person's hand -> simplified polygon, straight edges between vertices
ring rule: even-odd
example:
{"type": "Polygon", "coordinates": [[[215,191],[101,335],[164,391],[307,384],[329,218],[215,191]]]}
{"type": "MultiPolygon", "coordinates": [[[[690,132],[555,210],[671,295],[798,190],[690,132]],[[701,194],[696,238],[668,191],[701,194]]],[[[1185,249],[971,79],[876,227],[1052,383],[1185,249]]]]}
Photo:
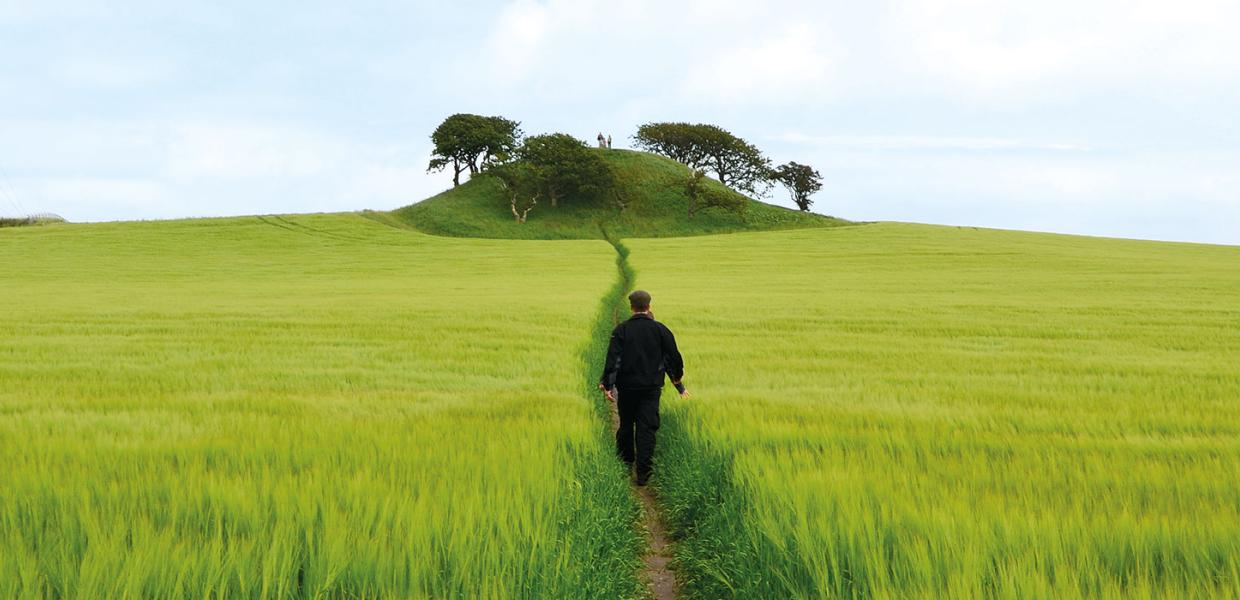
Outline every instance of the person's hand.
{"type": "Polygon", "coordinates": [[[610,390],[600,383],[598,388],[604,391],[605,396],[608,400],[613,402],[616,401],[615,391],[614,389],[610,390]]]}
{"type": "Polygon", "coordinates": [[[686,390],[680,393],[679,396],[683,399],[688,399],[691,395],[689,391],[686,388],[686,390]]]}

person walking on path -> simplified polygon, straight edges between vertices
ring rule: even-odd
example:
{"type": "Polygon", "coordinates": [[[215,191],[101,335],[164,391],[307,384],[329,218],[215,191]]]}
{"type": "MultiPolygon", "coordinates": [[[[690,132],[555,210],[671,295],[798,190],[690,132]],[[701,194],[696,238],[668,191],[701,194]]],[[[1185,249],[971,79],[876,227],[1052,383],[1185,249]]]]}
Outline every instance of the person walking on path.
{"type": "Polygon", "coordinates": [[[684,374],[683,360],[670,329],[654,319],[650,309],[651,297],[648,292],[637,290],[628,295],[632,317],[616,326],[612,332],[599,388],[604,390],[607,398],[616,403],[620,426],[616,434],[617,452],[622,461],[635,468],[636,485],[646,486],[652,471],[656,432],[659,427],[659,403],[665,376],[670,378],[682,397],[689,397],[681,381],[684,374]]]}

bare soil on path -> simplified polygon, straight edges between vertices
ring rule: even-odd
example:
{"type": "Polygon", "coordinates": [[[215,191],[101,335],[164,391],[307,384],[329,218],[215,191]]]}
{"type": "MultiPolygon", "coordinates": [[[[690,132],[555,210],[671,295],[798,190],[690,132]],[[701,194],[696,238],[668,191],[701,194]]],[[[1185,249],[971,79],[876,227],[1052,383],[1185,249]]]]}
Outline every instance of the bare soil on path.
{"type": "MultiPolygon", "coordinates": [[[[672,559],[672,550],[657,498],[651,486],[638,486],[634,484],[632,489],[642,505],[642,524],[647,534],[648,544],[647,552],[643,557],[644,564],[643,576],[646,581],[652,597],[656,600],[671,600],[678,597],[675,575],[670,566],[672,559]]],[[[609,402],[613,435],[618,430],[619,424],[618,413],[614,402],[609,402]]]]}

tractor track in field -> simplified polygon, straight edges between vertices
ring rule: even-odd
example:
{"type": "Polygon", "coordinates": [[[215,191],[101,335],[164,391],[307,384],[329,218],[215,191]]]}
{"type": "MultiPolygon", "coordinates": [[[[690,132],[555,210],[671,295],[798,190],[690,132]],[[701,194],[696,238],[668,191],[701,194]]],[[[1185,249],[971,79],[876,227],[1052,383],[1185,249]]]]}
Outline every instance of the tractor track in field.
{"type": "Polygon", "coordinates": [[[313,237],[355,241],[350,239],[313,229],[293,222],[274,215],[265,215],[255,217],[262,223],[288,231],[313,237]]]}
{"type": "Polygon", "coordinates": [[[365,238],[355,237],[319,229],[276,215],[267,215],[256,217],[261,221],[265,223],[282,229],[315,237],[320,237],[348,241],[370,241],[365,238]]]}
{"type": "MultiPolygon", "coordinates": [[[[642,558],[644,565],[642,576],[648,587],[651,597],[657,600],[671,600],[680,596],[675,576],[671,568],[673,552],[659,499],[651,486],[638,486],[634,484],[632,488],[642,507],[642,526],[647,536],[647,549],[642,558]]],[[[617,251],[617,266],[620,277],[619,290],[622,297],[612,298],[611,323],[613,328],[624,318],[623,305],[624,294],[633,287],[634,273],[627,261],[629,251],[618,240],[611,237],[604,228],[599,225],[604,237],[617,251]]],[[[611,428],[613,436],[620,426],[616,404],[609,401],[611,428]]]]}
{"type": "MultiPolygon", "coordinates": [[[[255,217],[262,223],[288,231],[322,239],[329,239],[352,242],[359,242],[374,245],[397,247],[407,247],[408,244],[395,243],[376,241],[371,237],[349,235],[317,228],[276,215],[264,215],[255,217]]],[[[364,214],[358,214],[358,216],[382,225],[406,232],[412,229],[407,227],[402,227],[385,220],[364,214]]]]}
{"type": "Polygon", "coordinates": [[[293,229],[303,231],[312,235],[316,235],[349,241],[368,241],[367,238],[348,235],[316,228],[281,216],[273,216],[272,218],[291,226],[293,229]]]}

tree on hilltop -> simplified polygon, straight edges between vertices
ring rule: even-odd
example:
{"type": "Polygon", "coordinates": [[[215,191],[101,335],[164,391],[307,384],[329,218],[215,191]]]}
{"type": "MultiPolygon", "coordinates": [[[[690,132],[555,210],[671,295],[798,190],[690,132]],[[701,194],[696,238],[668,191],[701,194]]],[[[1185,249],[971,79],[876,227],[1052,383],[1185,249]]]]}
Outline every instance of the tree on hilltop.
{"type": "Polygon", "coordinates": [[[665,123],[648,123],[640,126],[637,133],[633,138],[639,147],[651,152],[665,156],[693,168],[703,167],[703,155],[701,145],[698,141],[700,134],[697,129],[698,126],[679,122],[667,122],[665,123]]]}
{"type": "Polygon", "coordinates": [[[542,195],[548,199],[552,207],[556,207],[561,199],[571,196],[583,200],[596,200],[616,187],[615,174],[598,153],[593,151],[583,142],[567,134],[555,133],[528,137],[516,154],[518,160],[528,165],[542,195]]]}
{"type": "Polygon", "coordinates": [[[808,212],[813,201],[808,197],[822,189],[822,176],[810,166],[790,161],[777,167],[771,174],[771,179],[781,184],[788,190],[799,209],[808,212]]]}
{"type": "Polygon", "coordinates": [[[757,196],[766,195],[771,172],[770,162],[756,146],[715,125],[678,123],[648,123],[639,127],[637,134],[633,138],[637,145],[643,149],[669,157],[694,169],[710,170],[714,172],[718,180],[726,186],[757,196]]]}
{"type": "Polygon", "coordinates": [[[446,118],[435,130],[431,136],[434,147],[432,158],[428,166],[428,172],[439,172],[450,166],[453,171],[453,187],[460,185],[460,174],[468,170],[472,176],[494,165],[506,161],[517,148],[522,133],[518,122],[497,116],[490,117],[472,114],[459,113],[446,118]]]}

